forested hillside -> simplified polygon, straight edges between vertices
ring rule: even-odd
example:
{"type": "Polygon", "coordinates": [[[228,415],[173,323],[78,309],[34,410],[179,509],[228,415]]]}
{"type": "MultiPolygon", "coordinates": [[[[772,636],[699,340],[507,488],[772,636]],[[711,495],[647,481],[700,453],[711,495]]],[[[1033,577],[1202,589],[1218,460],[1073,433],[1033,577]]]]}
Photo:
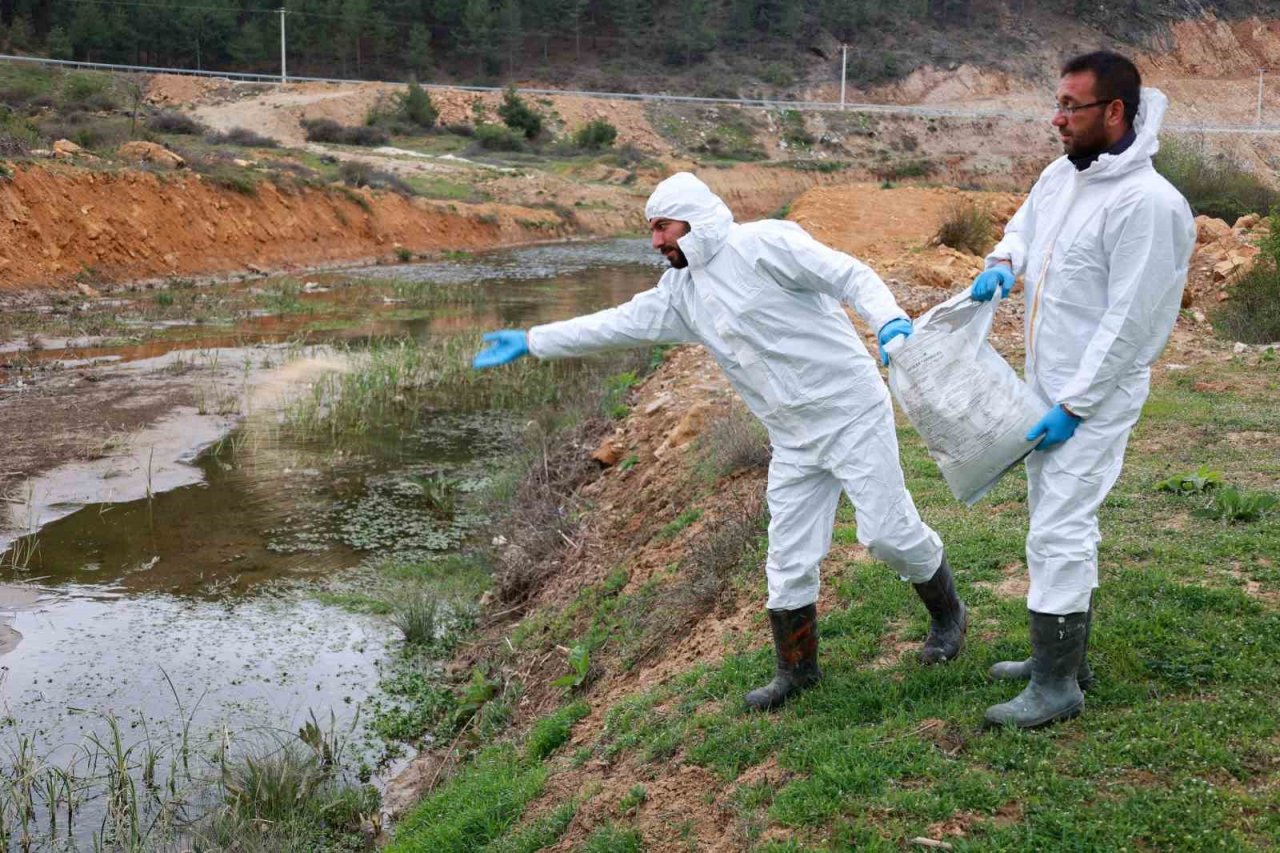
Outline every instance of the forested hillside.
{"type": "Polygon", "coordinates": [[[686,94],[733,95],[756,91],[784,92],[832,79],[839,73],[839,43],[850,43],[848,80],[857,85],[892,80],[922,65],[976,60],[1008,67],[1065,31],[1093,30],[1093,40],[1142,41],[1172,20],[1212,13],[1224,17],[1280,14],[1280,3],[1261,0],[1136,0],[1113,4],[1066,0],[819,0],[378,0],[46,0],[0,1],[0,46],[6,51],[70,59],[211,69],[276,72],[279,68],[281,5],[287,9],[288,70],[305,75],[491,83],[532,79],[622,90],[672,86],[686,94]]]}

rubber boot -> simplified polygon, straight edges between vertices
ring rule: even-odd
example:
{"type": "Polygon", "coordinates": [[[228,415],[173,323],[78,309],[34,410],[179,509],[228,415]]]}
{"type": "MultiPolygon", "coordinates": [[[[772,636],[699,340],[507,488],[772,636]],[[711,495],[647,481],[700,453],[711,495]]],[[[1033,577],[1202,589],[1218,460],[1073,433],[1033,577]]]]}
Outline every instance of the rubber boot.
{"type": "MultiPolygon", "coordinates": [[[[1002,661],[995,664],[989,669],[988,676],[994,680],[1030,680],[1032,660],[1028,658],[1022,661],[1002,661]]],[[[1085,650],[1083,659],[1077,674],[1077,682],[1082,691],[1087,692],[1093,685],[1095,681],[1095,675],[1087,659],[1088,642],[1090,638],[1093,609],[1091,605],[1087,613],[1085,632],[1085,650]]]]}
{"type": "Polygon", "coordinates": [[[968,620],[966,607],[958,598],[948,561],[944,552],[940,565],[930,580],[923,583],[912,584],[931,616],[929,633],[919,654],[920,661],[927,665],[945,662],[956,658],[963,646],[968,620]]]}
{"type": "Polygon", "coordinates": [[[774,678],[766,685],[746,694],[745,701],[750,709],[765,711],[779,707],[792,696],[820,680],[821,672],[817,663],[818,636],[816,603],[792,610],[768,610],[776,654],[776,672],[774,678]]]}
{"type": "Polygon", "coordinates": [[[1088,618],[1087,612],[1059,615],[1029,611],[1032,650],[1030,682],[1018,696],[1008,702],[989,707],[985,713],[985,726],[1013,725],[1022,728],[1030,728],[1074,717],[1084,709],[1084,696],[1076,680],[1084,655],[1088,618]]]}

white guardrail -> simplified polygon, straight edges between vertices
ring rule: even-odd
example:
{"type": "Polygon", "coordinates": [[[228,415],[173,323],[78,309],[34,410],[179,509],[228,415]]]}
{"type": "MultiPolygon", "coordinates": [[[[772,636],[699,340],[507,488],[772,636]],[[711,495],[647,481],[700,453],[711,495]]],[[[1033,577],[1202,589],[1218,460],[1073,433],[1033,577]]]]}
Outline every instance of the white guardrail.
{"type": "MultiPolygon", "coordinates": [[[[1047,114],[1005,110],[966,109],[940,106],[880,104],[873,103],[701,97],[658,93],[634,93],[532,88],[520,88],[523,94],[653,102],[690,103],[776,110],[840,111],[859,113],[914,116],[928,118],[1001,119],[1048,122],[1047,114]]],[[[403,81],[386,81],[289,75],[284,81],[280,75],[103,63],[0,54],[0,61],[123,73],[184,75],[223,79],[233,82],[275,84],[295,82],[312,82],[342,84],[375,83],[401,85],[403,81]]],[[[1280,125],[1223,125],[1165,124],[1162,130],[1174,133],[1280,135],[1280,125]]],[[[423,89],[491,93],[504,91],[505,87],[423,83],[423,89]]]]}

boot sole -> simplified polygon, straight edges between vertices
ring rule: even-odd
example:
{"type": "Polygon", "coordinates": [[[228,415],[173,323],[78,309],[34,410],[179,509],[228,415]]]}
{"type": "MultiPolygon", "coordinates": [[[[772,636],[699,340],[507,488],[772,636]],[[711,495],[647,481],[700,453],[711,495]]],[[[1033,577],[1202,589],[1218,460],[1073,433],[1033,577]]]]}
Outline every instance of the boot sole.
{"type": "Polygon", "coordinates": [[[776,700],[757,703],[751,701],[749,692],[744,698],[744,704],[749,711],[766,712],[776,710],[784,705],[800,693],[818,684],[822,678],[821,673],[817,677],[797,685],[776,700]]]}
{"type": "Polygon", "coordinates": [[[1082,699],[1080,702],[1065,710],[1028,722],[1011,721],[1007,722],[992,721],[988,718],[984,718],[983,725],[984,729],[1002,728],[1008,725],[1012,725],[1020,729],[1032,729],[1048,725],[1053,723],[1067,721],[1080,715],[1085,707],[1082,699]]]}

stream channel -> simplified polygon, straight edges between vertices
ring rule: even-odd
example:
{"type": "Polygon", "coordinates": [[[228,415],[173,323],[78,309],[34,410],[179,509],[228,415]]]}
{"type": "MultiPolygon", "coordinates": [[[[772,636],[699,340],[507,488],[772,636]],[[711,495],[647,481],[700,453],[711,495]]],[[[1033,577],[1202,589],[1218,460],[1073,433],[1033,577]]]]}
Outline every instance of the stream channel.
{"type": "MultiPolygon", "coordinates": [[[[296,732],[312,715],[360,740],[361,708],[377,693],[378,664],[399,640],[388,619],[337,606],[333,582],[357,584],[370,563],[393,552],[440,551],[440,543],[415,540],[414,509],[400,499],[407,479],[446,474],[455,483],[476,482],[501,448],[495,438],[519,413],[431,411],[412,425],[388,424],[353,445],[292,441],[286,430],[253,430],[254,416],[201,413],[225,427],[199,439],[170,489],[148,482],[146,496],[127,500],[53,501],[55,519],[9,543],[0,578],[0,763],[12,762],[22,743],[52,763],[72,761],[89,738],[108,739],[113,720],[126,740],[177,738],[184,727],[197,743],[232,733],[296,732]]],[[[135,351],[76,349],[79,364],[105,354],[117,371],[131,361],[161,371],[175,359],[213,352],[230,364],[272,357],[279,370],[337,344],[359,347],[373,337],[410,337],[422,341],[449,334],[477,340],[482,329],[528,326],[617,305],[656,282],[661,261],[642,240],[617,240],[525,248],[451,260],[307,276],[325,284],[297,298],[342,304],[297,347],[298,329],[270,314],[246,317],[214,338],[155,338],[135,351]],[[359,288],[388,277],[463,294],[418,310],[402,300],[361,300],[359,288]]],[[[48,489],[85,473],[45,475],[48,489]]]]}

